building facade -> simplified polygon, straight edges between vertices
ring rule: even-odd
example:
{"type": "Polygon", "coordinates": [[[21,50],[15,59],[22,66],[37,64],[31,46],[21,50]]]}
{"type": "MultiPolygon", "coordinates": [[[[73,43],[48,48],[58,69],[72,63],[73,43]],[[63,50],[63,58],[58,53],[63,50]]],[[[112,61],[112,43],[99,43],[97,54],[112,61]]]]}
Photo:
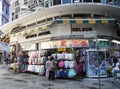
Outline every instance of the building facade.
{"type": "Polygon", "coordinates": [[[1,7],[0,12],[0,25],[3,25],[10,21],[10,2],[7,1],[9,0],[0,0],[0,9],[1,7]]]}
{"type": "MultiPolygon", "coordinates": [[[[79,52],[86,48],[87,52],[90,52],[88,51],[102,50],[106,53],[110,54],[106,56],[105,57],[104,55],[105,59],[109,57],[111,55],[116,51],[120,51],[120,33],[119,29],[120,14],[118,13],[120,9],[120,1],[118,0],[15,0],[15,1],[11,3],[12,7],[12,19],[13,21],[9,23],[4,25],[1,27],[2,31],[10,33],[9,34],[11,48],[12,46],[15,53],[19,50],[32,52],[37,52],[41,50],[49,50],[54,53],[55,52],[61,53],[61,52],[65,51],[69,53],[79,52]]],[[[88,76],[90,76],[89,72],[87,72],[88,76]]],[[[91,74],[93,73],[92,71],[91,74]]]]}

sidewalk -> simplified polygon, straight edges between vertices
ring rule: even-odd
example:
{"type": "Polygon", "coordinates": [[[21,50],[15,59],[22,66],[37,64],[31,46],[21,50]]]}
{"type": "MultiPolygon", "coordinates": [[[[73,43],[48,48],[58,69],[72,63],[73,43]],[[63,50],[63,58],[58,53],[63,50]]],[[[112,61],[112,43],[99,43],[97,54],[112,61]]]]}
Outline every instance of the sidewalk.
{"type": "MultiPolygon", "coordinates": [[[[45,76],[41,76],[28,73],[25,73],[15,74],[5,69],[0,69],[0,78],[3,84],[4,81],[6,85],[6,82],[11,82],[7,84],[10,86],[8,87],[10,88],[4,88],[6,87],[1,88],[1,84],[0,86],[0,89],[95,89],[99,89],[99,83],[98,79],[91,78],[79,79],[57,79],[54,81],[48,81],[46,77],[45,76]]],[[[101,89],[120,89],[120,81],[118,84],[114,85],[112,83],[112,78],[101,78],[101,89]]]]}

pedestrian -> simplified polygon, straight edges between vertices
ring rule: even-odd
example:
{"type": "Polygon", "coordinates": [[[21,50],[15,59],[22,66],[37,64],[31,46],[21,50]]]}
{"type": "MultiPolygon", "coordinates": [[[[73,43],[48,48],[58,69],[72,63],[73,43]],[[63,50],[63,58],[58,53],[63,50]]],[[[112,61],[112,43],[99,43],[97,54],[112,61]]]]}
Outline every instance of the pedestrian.
{"type": "Polygon", "coordinates": [[[18,54],[17,63],[18,67],[17,72],[23,72],[24,70],[24,63],[23,52],[19,52],[18,54]]]}
{"type": "Polygon", "coordinates": [[[52,81],[50,80],[54,81],[55,77],[55,65],[54,58],[52,56],[48,56],[48,61],[46,63],[46,74],[48,78],[49,81],[52,81]]]}
{"type": "MultiPolygon", "coordinates": [[[[118,76],[117,77],[117,73],[120,73],[120,66],[119,62],[117,62],[115,67],[114,67],[112,71],[114,79],[114,81],[117,80],[118,76]]],[[[114,83],[114,82],[113,81],[113,83],[114,83]]]]}
{"type": "Polygon", "coordinates": [[[23,58],[24,62],[23,60],[24,69],[24,72],[27,71],[28,66],[29,62],[28,64],[29,55],[28,57],[28,52],[26,51],[27,52],[23,52],[23,56],[24,60],[23,58]]]}

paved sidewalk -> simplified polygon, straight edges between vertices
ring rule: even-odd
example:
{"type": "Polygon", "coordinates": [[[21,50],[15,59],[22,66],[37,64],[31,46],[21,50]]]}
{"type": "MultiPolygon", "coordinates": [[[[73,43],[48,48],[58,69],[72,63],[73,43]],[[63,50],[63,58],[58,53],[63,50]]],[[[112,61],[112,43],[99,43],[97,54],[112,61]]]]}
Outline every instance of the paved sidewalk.
{"type": "MultiPolygon", "coordinates": [[[[26,73],[15,74],[5,69],[0,69],[0,80],[1,78],[0,85],[0,89],[99,89],[98,85],[99,83],[98,79],[89,78],[81,79],[57,79],[54,81],[48,81],[46,77],[45,76],[41,76],[32,74],[26,73]]],[[[101,89],[120,89],[120,83],[119,83],[115,85],[112,84],[112,78],[101,78],[101,89]]]]}

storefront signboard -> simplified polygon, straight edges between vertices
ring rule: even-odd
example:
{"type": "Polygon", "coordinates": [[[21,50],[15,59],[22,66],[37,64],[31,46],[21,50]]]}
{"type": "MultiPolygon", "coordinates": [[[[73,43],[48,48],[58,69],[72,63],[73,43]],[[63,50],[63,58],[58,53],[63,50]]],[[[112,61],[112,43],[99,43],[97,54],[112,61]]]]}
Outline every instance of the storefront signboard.
{"type": "Polygon", "coordinates": [[[76,39],[72,41],[72,47],[88,47],[88,40],[82,40],[76,39]]]}
{"type": "Polygon", "coordinates": [[[62,51],[65,52],[66,50],[66,48],[58,48],[58,51],[62,51]]]}
{"type": "Polygon", "coordinates": [[[95,31],[86,31],[88,32],[84,32],[84,37],[87,38],[92,38],[92,37],[96,38],[97,36],[97,32],[95,31]]]}
{"type": "Polygon", "coordinates": [[[72,41],[70,40],[57,40],[59,41],[54,41],[53,43],[53,47],[56,48],[61,48],[72,47],[72,41]]]}
{"type": "Polygon", "coordinates": [[[21,45],[22,50],[24,51],[28,50],[26,51],[32,50],[36,50],[37,49],[36,44],[23,44],[25,45],[21,45]]]}
{"type": "Polygon", "coordinates": [[[49,49],[53,48],[53,41],[48,41],[50,42],[42,42],[41,45],[41,49],[49,49]]]}
{"type": "Polygon", "coordinates": [[[99,48],[109,48],[109,41],[99,41],[98,44],[99,48]]]}

